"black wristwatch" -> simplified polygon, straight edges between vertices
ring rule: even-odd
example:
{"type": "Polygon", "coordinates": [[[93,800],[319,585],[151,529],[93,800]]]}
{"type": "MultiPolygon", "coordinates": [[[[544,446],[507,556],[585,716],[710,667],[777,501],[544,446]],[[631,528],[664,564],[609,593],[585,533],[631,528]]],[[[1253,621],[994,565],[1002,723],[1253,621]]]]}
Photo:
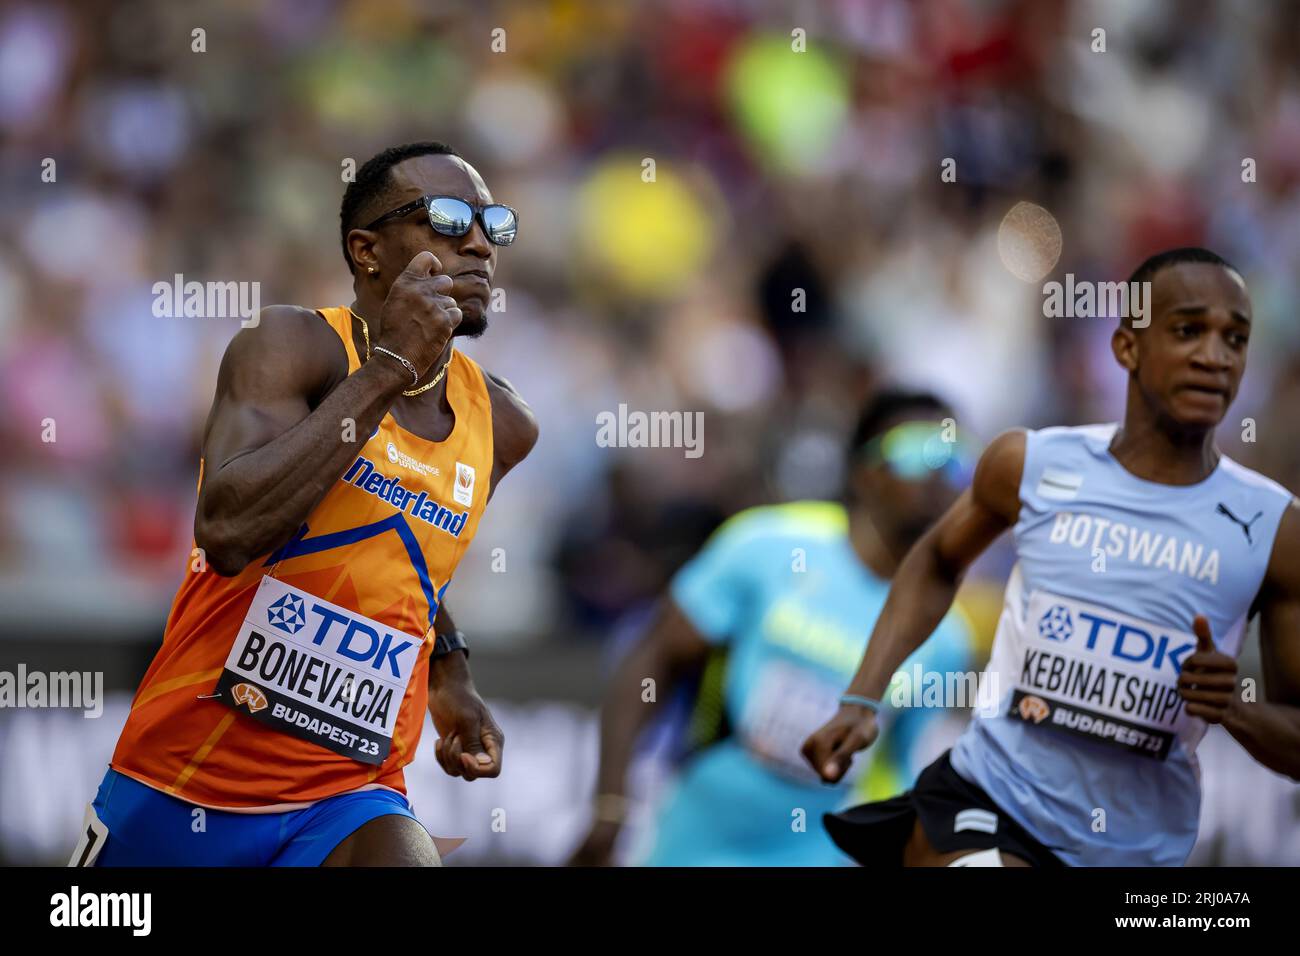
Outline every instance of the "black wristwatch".
{"type": "Polygon", "coordinates": [[[447,634],[437,635],[434,642],[430,657],[431,662],[459,650],[463,650],[468,658],[469,649],[463,633],[459,629],[447,634]]]}

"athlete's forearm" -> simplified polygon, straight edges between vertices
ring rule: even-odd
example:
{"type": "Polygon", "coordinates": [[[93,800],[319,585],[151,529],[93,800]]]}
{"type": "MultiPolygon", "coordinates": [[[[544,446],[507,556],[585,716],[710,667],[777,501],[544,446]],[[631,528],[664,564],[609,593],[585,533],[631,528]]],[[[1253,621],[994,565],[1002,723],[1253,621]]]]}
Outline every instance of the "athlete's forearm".
{"type": "Polygon", "coordinates": [[[597,794],[625,795],[627,772],[639,735],[655,714],[654,700],[669,700],[675,681],[674,670],[650,633],[621,662],[612,676],[602,705],[599,767],[597,777],[597,794]],[[648,701],[645,696],[647,686],[654,688],[654,696],[648,701]],[[645,684],[647,678],[654,683],[645,684]]]}
{"type": "MultiPolygon", "coordinates": [[[[429,688],[432,695],[451,685],[472,685],[472,677],[469,670],[467,652],[455,651],[430,660],[429,666],[429,688]]],[[[441,602],[434,620],[434,635],[448,634],[457,630],[446,602],[441,602]]]]}
{"type": "Polygon", "coordinates": [[[960,574],[944,564],[938,552],[936,535],[934,529],[924,535],[906,555],[893,579],[884,607],[875,624],[863,659],[848,689],[848,693],[881,700],[897,668],[932,634],[952,605],[960,582],[960,574]]]}
{"type": "Polygon", "coordinates": [[[1300,781],[1300,707],[1268,702],[1239,703],[1232,706],[1223,722],[1225,729],[1258,761],[1266,767],[1300,781]]]}
{"type": "Polygon", "coordinates": [[[398,364],[379,361],[367,363],[337,386],[308,416],[267,444],[205,474],[195,525],[196,543],[205,550],[209,564],[221,574],[234,575],[253,559],[285,543],[344,471],[410,379],[398,364]]]}

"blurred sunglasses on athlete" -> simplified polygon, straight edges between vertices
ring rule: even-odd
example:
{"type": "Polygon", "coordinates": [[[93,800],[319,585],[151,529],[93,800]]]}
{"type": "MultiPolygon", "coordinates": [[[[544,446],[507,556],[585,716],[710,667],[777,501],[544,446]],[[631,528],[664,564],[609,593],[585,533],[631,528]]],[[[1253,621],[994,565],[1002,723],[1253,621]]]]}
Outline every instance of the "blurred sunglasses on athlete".
{"type": "Polygon", "coordinates": [[[901,480],[912,481],[924,480],[936,473],[955,488],[964,488],[973,478],[975,457],[965,442],[959,439],[946,437],[944,426],[932,421],[912,421],[896,425],[863,445],[859,455],[860,460],[869,465],[884,464],[901,480]]]}
{"type": "Polygon", "coordinates": [[[439,234],[450,237],[461,237],[468,233],[477,217],[489,241],[498,246],[508,246],[515,240],[517,229],[517,213],[513,208],[500,204],[479,205],[451,196],[427,195],[384,214],[365,227],[368,231],[387,221],[405,216],[419,208],[426,208],[431,227],[439,234]]]}

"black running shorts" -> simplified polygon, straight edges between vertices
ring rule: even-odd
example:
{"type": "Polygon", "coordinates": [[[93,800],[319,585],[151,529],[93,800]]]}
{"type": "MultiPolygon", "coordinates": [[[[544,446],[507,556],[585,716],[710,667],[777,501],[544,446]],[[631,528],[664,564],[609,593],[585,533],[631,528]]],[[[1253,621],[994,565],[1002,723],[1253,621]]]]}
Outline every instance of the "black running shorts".
{"type": "Polygon", "coordinates": [[[984,790],[955,773],[946,752],[920,774],[912,790],[888,800],[866,804],[822,816],[828,834],[841,849],[864,866],[886,868],[902,866],[903,851],[918,818],[931,844],[942,853],[995,848],[1040,867],[1061,867],[1066,865],[1000,809],[984,790]]]}

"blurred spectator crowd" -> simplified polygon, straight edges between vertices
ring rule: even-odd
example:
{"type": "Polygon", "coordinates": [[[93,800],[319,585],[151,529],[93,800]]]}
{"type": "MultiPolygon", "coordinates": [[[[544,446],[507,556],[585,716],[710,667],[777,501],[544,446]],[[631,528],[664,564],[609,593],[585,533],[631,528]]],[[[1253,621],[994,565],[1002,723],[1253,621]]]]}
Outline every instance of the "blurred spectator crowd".
{"type": "Polygon", "coordinates": [[[0,584],[10,629],[21,604],[66,610],[94,585],[145,613],[155,635],[188,556],[199,443],[221,355],[239,320],[154,316],[155,282],[259,281],[262,304],[338,305],[352,300],[336,219],[345,171],[389,144],[430,138],[452,143],[521,214],[520,241],[502,252],[496,279],[506,298],[487,335],[465,349],[520,390],[538,414],[542,438],[534,457],[504,484],[448,597],[467,629],[505,649],[565,638],[606,638],[658,593],[672,570],[727,513],[768,500],[838,494],[843,437],[864,398],[885,380],[932,388],[956,403],[960,426],[984,441],[1003,428],[1112,419],[1122,407],[1123,381],[1108,352],[1112,319],[1044,319],[1044,279],[1122,280],[1145,255],[1170,245],[1205,244],[1239,265],[1251,286],[1257,319],[1246,386],[1220,436],[1226,452],[1298,490],[1300,446],[1288,414],[1300,398],[1300,332],[1292,318],[1300,243],[1300,5],[949,0],[432,3],[404,0],[169,3],[32,0],[0,9],[0,448],[0,584]],[[598,446],[595,416],[619,408],[704,412],[704,452],[598,446]],[[1003,219],[1021,201],[1046,209],[1047,228],[1026,234],[1003,219]],[[1007,250],[1027,248],[1041,265],[1029,281],[1007,250]],[[1255,420],[1255,442],[1241,442],[1243,418],[1255,420]]]}

